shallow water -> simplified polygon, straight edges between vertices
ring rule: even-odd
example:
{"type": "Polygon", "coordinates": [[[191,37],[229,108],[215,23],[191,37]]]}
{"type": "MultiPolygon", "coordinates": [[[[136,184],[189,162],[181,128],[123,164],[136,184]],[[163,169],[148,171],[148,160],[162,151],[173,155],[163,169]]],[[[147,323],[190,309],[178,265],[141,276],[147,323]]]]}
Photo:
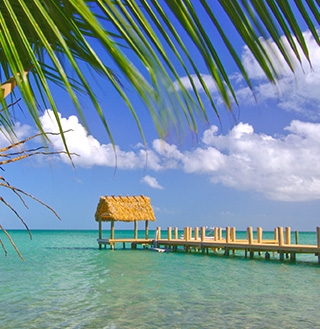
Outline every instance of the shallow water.
{"type": "MultiPolygon", "coordinates": [[[[2,234],[0,238],[4,240],[9,251],[8,258],[1,257],[0,270],[0,328],[26,328],[260,328],[320,328],[320,320],[318,314],[320,307],[320,267],[315,256],[297,256],[298,261],[294,264],[287,261],[281,262],[275,258],[269,261],[257,256],[254,260],[245,259],[241,254],[231,256],[176,253],[159,253],[146,250],[98,250],[96,241],[97,231],[35,231],[31,242],[26,231],[14,231],[10,232],[25,259],[24,263],[19,259],[2,234]]],[[[315,244],[315,233],[300,233],[300,243],[315,244]]],[[[133,236],[132,232],[121,231],[117,236],[133,236]]]]}

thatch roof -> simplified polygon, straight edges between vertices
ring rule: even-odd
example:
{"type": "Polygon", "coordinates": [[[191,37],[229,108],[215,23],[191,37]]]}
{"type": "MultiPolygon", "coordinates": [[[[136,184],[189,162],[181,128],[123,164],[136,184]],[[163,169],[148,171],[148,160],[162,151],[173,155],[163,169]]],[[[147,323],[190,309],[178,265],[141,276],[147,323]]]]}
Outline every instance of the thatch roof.
{"type": "Polygon", "coordinates": [[[141,196],[124,197],[120,196],[119,197],[111,196],[100,197],[100,200],[96,210],[95,217],[96,221],[111,221],[112,219],[115,221],[123,221],[127,222],[136,221],[147,221],[145,220],[155,221],[154,213],[152,207],[150,203],[150,198],[141,195],[141,196]]]}

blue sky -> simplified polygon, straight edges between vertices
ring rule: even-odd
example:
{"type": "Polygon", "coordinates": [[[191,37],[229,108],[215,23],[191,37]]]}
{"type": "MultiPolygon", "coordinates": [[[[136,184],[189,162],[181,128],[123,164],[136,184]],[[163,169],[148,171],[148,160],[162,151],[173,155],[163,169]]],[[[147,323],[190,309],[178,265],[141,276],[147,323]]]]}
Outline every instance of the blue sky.
{"type": "MultiPolygon", "coordinates": [[[[150,228],[176,226],[181,229],[185,226],[235,226],[240,230],[250,226],[262,226],[266,231],[278,226],[290,226],[295,230],[314,230],[319,223],[320,173],[320,108],[320,51],[306,30],[305,36],[309,46],[313,69],[305,62],[294,76],[281,61],[278,65],[280,76],[278,86],[274,87],[267,82],[248,50],[237,40],[236,47],[253,82],[258,102],[256,102],[232,62],[228,67],[228,72],[237,94],[240,106],[234,108],[233,116],[227,113],[206,70],[202,72],[218,105],[222,120],[221,125],[206,102],[207,109],[210,114],[210,126],[199,121],[198,143],[186,127],[179,140],[171,130],[165,141],[159,140],[151,119],[140,101],[136,99],[135,104],[146,135],[148,157],[135,123],[124,103],[112,88],[104,81],[100,81],[96,91],[111,129],[117,148],[117,167],[115,172],[114,152],[107,135],[91,105],[85,98],[81,99],[91,133],[87,133],[77,118],[74,107],[66,94],[57,89],[55,94],[57,106],[61,116],[64,129],[74,129],[66,135],[69,150],[80,155],[73,158],[75,170],[65,155],[45,157],[40,156],[3,166],[3,176],[14,186],[22,189],[54,208],[62,219],[58,220],[49,210],[25,196],[29,209],[25,208],[12,192],[2,190],[2,195],[18,212],[32,229],[97,229],[94,215],[100,195],[145,195],[151,198],[157,220],[150,228]]],[[[32,122],[16,108],[17,124],[15,129],[20,139],[37,132],[32,122]]],[[[0,223],[7,229],[19,229],[24,227],[10,210],[3,205],[1,210],[0,223]]],[[[41,118],[45,131],[55,131],[55,125],[49,108],[41,118]]],[[[54,150],[63,150],[63,145],[59,137],[51,137],[54,150]]],[[[131,224],[117,224],[116,228],[131,228],[131,224]]],[[[42,141],[30,142],[29,147],[39,145],[42,141]]],[[[4,147],[8,143],[1,138],[0,145],[4,147]]]]}

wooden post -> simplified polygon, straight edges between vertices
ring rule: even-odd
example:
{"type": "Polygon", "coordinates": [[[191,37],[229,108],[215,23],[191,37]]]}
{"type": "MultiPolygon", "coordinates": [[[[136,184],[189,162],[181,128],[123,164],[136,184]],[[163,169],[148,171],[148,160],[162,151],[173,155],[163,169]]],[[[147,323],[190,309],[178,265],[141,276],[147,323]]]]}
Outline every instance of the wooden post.
{"type": "Polygon", "coordinates": [[[274,239],[277,243],[278,242],[279,236],[278,232],[278,228],[275,228],[274,231],[274,239]]]}
{"type": "MultiPolygon", "coordinates": [[[[101,216],[99,219],[99,238],[101,241],[102,237],[102,227],[101,216]]],[[[99,244],[99,249],[101,249],[101,247],[102,247],[100,243],[99,244]]]]}
{"type": "Polygon", "coordinates": [[[196,227],[194,229],[194,238],[196,242],[199,238],[199,229],[200,228],[196,227]]]}
{"type": "Polygon", "coordinates": [[[236,229],[237,228],[233,227],[231,229],[231,240],[232,242],[236,242],[236,229]]]}
{"type": "Polygon", "coordinates": [[[205,241],[205,227],[201,227],[200,232],[201,240],[202,242],[205,241]]]}
{"type": "Polygon", "coordinates": [[[174,229],[174,239],[178,239],[178,229],[176,226],[174,229]]]}
{"type": "Polygon", "coordinates": [[[278,232],[279,246],[283,246],[284,244],[283,228],[284,227],[278,227],[278,232]]]}
{"type": "Polygon", "coordinates": [[[222,240],[222,229],[220,226],[218,229],[218,239],[221,240],[222,240]]]}
{"type": "Polygon", "coordinates": [[[219,238],[218,233],[218,227],[214,227],[214,239],[216,242],[219,238]]]}
{"type": "Polygon", "coordinates": [[[172,231],[171,227],[169,227],[167,228],[168,232],[168,241],[171,241],[172,237],[171,236],[172,231]]]}
{"type": "Polygon", "coordinates": [[[286,240],[285,238],[285,243],[290,245],[291,243],[291,229],[290,227],[286,227],[285,230],[285,232],[286,236],[285,234],[286,240]]]}
{"type": "Polygon", "coordinates": [[[248,243],[251,244],[253,243],[253,233],[252,228],[251,226],[247,228],[248,243]]]}
{"type": "Polygon", "coordinates": [[[134,224],[134,239],[137,239],[137,222],[135,219],[134,224]]]}
{"type": "MultiPolygon", "coordinates": [[[[248,243],[251,245],[253,242],[253,231],[251,226],[247,228],[247,233],[248,243]]],[[[250,259],[253,259],[254,255],[254,251],[253,251],[249,249],[249,255],[250,259]]]]}
{"type": "Polygon", "coordinates": [[[114,221],[115,220],[111,219],[111,239],[114,239],[114,221]]]}
{"type": "MultiPolygon", "coordinates": [[[[317,227],[316,229],[317,243],[317,247],[320,248],[320,227],[317,227]]],[[[318,253],[318,263],[320,263],[320,253],[318,253]]]]}
{"type": "Polygon", "coordinates": [[[188,229],[186,226],[184,229],[184,240],[187,241],[188,241],[188,229]]]}
{"type": "Polygon", "coordinates": [[[188,227],[188,234],[189,232],[188,236],[188,240],[191,240],[192,238],[192,227],[188,227]]]}
{"type": "Polygon", "coordinates": [[[298,245],[299,243],[299,232],[297,231],[295,231],[295,244],[298,245]]]}
{"type": "Polygon", "coordinates": [[[157,240],[160,240],[161,238],[161,228],[159,227],[157,227],[157,240]]]}
{"type": "MultiPolygon", "coordinates": [[[[253,242],[253,232],[252,227],[248,227],[247,229],[248,243],[251,245],[253,242]]],[[[251,250],[249,250],[250,259],[253,259],[254,255],[254,252],[251,250]]]]}
{"type": "Polygon", "coordinates": [[[262,229],[263,228],[259,227],[257,229],[257,243],[260,244],[262,243],[262,229]]]}
{"type": "Polygon", "coordinates": [[[148,222],[150,221],[146,220],[145,225],[145,239],[148,240],[148,222]]]}
{"type": "Polygon", "coordinates": [[[226,243],[230,243],[230,227],[226,227],[226,243]]]}

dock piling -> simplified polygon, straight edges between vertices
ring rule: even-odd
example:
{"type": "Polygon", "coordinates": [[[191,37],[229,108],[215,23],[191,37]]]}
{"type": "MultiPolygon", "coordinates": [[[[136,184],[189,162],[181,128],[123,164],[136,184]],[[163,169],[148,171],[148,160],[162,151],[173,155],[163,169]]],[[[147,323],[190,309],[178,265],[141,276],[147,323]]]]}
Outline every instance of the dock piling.
{"type": "Polygon", "coordinates": [[[283,246],[284,244],[283,228],[284,227],[278,227],[278,236],[279,246],[283,246]]]}
{"type": "Polygon", "coordinates": [[[194,229],[194,239],[196,242],[199,238],[199,229],[200,228],[196,227],[194,229]]]}
{"type": "Polygon", "coordinates": [[[167,232],[168,237],[168,241],[171,241],[172,239],[172,231],[171,227],[168,227],[167,230],[168,234],[167,232]]]}
{"type": "Polygon", "coordinates": [[[226,243],[230,243],[230,227],[226,227],[226,243]]]}

